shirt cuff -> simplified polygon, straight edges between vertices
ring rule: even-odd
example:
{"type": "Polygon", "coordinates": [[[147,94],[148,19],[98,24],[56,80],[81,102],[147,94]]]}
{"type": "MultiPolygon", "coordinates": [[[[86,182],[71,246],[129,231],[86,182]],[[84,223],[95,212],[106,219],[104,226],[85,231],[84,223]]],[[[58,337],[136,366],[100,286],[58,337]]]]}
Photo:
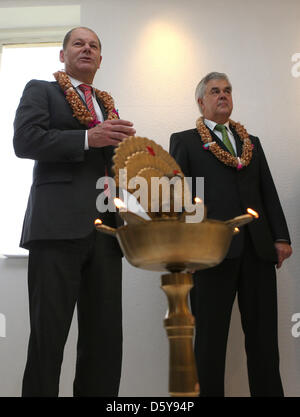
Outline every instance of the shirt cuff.
{"type": "Polygon", "coordinates": [[[84,150],[89,150],[88,139],[88,130],[86,130],[85,133],[85,139],[84,150]]]}

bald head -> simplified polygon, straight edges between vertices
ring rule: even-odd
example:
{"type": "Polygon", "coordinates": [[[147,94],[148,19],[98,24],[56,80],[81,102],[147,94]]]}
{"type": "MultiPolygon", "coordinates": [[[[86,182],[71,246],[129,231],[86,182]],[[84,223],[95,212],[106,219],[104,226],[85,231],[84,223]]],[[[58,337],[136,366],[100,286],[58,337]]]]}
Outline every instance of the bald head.
{"type": "Polygon", "coordinates": [[[67,45],[70,39],[73,32],[78,29],[84,29],[89,31],[93,33],[97,38],[99,44],[100,50],[101,52],[102,46],[100,40],[98,36],[92,29],[86,27],[82,27],[80,26],[72,29],[68,32],[67,33],[64,38],[63,43],[63,50],[66,50],[67,45]]]}

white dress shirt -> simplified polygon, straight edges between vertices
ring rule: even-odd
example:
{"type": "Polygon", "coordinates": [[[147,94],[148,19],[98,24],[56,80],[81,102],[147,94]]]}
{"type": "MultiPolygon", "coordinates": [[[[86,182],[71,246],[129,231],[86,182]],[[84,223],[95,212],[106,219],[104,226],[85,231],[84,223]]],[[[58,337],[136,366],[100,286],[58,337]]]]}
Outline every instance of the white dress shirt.
{"type": "MultiPolygon", "coordinates": [[[[219,131],[215,129],[215,127],[217,124],[216,122],[206,119],[204,119],[204,121],[205,125],[213,131],[223,143],[222,132],[219,131]]],[[[236,155],[237,155],[237,152],[235,139],[233,134],[229,126],[229,121],[228,121],[223,125],[226,127],[228,135],[228,137],[232,145],[236,155]]]]}
{"type": "MultiPolygon", "coordinates": [[[[94,107],[98,119],[101,123],[105,120],[104,119],[102,112],[96,99],[95,94],[94,87],[90,84],[83,83],[82,81],[77,80],[70,76],[69,77],[71,82],[73,86],[76,90],[85,103],[86,102],[85,98],[84,93],[80,90],[79,85],[83,84],[90,85],[92,88],[92,99],[94,107]]],[[[85,142],[84,149],[87,150],[89,149],[88,142],[88,130],[86,130],[85,135],[85,142]]]]}

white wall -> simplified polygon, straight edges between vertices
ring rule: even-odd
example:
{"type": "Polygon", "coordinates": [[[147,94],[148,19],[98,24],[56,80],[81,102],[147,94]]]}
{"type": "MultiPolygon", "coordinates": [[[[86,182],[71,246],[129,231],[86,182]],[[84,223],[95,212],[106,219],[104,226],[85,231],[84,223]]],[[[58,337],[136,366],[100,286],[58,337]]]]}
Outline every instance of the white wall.
{"type": "MultiPolygon", "coordinates": [[[[291,333],[291,316],[300,311],[299,259],[300,229],[298,210],[300,201],[299,170],[298,160],[300,155],[298,123],[300,106],[300,79],[292,76],[292,54],[300,52],[299,39],[300,4],[298,0],[255,0],[251,2],[238,0],[213,0],[209,2],[202,0],[126,0],[81,0],[81,23],[96,30],[103,42],[103,65],[96,78],[98,88],[107,90],[114,95],[121,117],[134,121],[138,135],[150,137],[168,149],[169,136],[173,132],[194,127],[198,112],[194,100],[195,85],[207,72],[215,70],[228,73],[232,82],[235,106],[232,118],[243,123],[248,131],[260,137],[274,177],[291,232],[294,254],[278,272],[279,331],[282,375],[286,396],[300,396],[300,338],[294,338],[291,333]]],[[[166,297],[160,288],[160,274],[137,270],[124,261],[124,360],[120,396],[165,396],[168,391],[168,343],[162,323],[167,305],[166,297]]],[[[7,337],[0,340],[0,395],[19,396],[21,375],[25,361],[28,326],[26,283],[26,261],[0,260],[0,312],[7,315],[7,337]]],[[[249,396],[245,363],[244,344],[238,312],[235,306],[230,332],[226,376],[226,395],[231,396],[249,396]]],[[[75,322],[67,345],[61,384],[61,395],[70,395],[74,366],[76,327],[75,322]]],[[[29,3],[44,4],[40,1],[29,3]]]]}

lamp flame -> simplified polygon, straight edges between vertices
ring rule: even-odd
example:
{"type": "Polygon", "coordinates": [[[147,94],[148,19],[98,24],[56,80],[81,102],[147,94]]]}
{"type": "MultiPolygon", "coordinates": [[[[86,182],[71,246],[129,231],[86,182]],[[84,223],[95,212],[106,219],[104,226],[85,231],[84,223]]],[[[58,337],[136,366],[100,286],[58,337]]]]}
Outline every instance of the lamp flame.
{"type": "Polygon", "coordinates": [[[247,212],[255,218],[257,218],[255,219],[259,218],[259,214],[257,212],[250,208],[247,208],[247,212]]]}
{"type": "Polygon", "coordinates": [[[114,198],[114,202],[115,206],[119,209],[125,209],[127,208],[124,202],[119,198],[114,198]]]}
{"type": "Polygon", "coordinates": [[[197,197],[195,197],[194,200],[195,203],[200,203],[198,204],[203,203],[203,200],[201,198],[197,197]]]}
{"type": "Polygon", "coordinates": [[[102,220],[98,218],[99,219],[96,219],[94,223],[96,227],[96,225],[101,225],[102,224],[102,220]]]}

